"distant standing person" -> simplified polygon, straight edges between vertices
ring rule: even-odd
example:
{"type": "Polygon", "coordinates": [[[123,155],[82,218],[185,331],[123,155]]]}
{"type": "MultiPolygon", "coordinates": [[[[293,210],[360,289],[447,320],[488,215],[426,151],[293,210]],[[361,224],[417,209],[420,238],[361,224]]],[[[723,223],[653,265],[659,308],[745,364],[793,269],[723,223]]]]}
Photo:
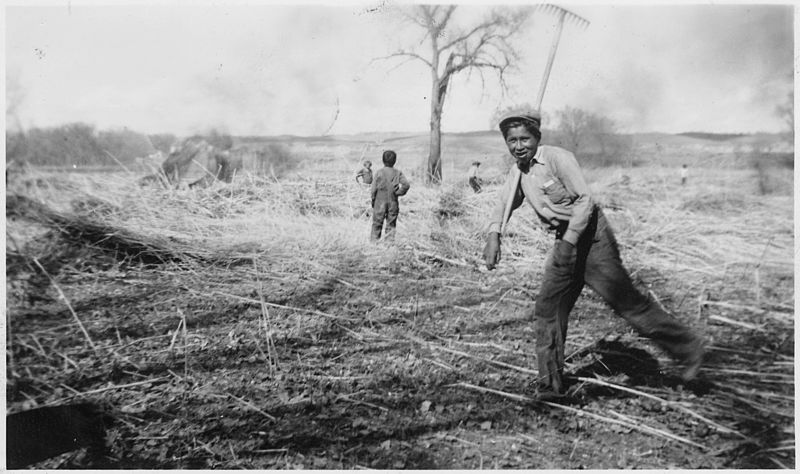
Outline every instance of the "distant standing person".
{"type": "Polygon", "coordinates": [[[480,180],[477,175],[479,167],[482,164],[478,161],[474,161],[468,172],[469,184],[472,188],[475,193],[480,193],[482,189],[480,180]]]}
{"type": "Polygon", "coordinates": [[[368,185],[372,183],[373,179],[373,174],[371,168],[372,163],[368,160],[365,160],[362,165],[361,169],[357,173],[355,177],[357,183],[359,182],[359,178],[361,179],[361,183],[368,185]]]}
{"type": "Polygon", "coordinates": [[[686,184],[688,176],[688,168],[686,164],[683,164],[683,165],[680,171],[681,180],[681,184],[684,185],[686,184]]]}
{"type": "Polygon", "coordinates": [[[536,390],[541,397],[562,395],[567,388],[563,376],[565,359],[564,350],[569,314],[586,283],[641,334],[651,339],[684,365],[682,375],[685,380],[691,380],[699,370],[704,352],[702,339],[651,299],[637,290],[622,263],[615,236],[600,207],[593,201],[590,189],[573,154],[561,148],[539,145],[541,117],[537,111],[527,111],[507,116],[499,124],[510,154],[515,159],[519,174],[512,169],[490,217],[484,257],[488,270],[494,269],[500,258],[500,230],[504,219],[525,201],[530,204],[544,225],[555,234],[554,247],[545,260],[544,272],[533,312],[536,354],[539,375],[536,390]]]}
{"type": "Polygon", "coordinates": [[[386,225],[384,237],[388,240],[393,240],[399,213],[399,207],[398,196],[404,196],[410,188],[410,184],[401,171],[394,168],[397,157],[395,152],[387,149],[382,156],[384,167],[376,172],[372,184],[371,190],[373,213],[373,220],[371,232],[371,240],[375,241],[381,238],[385,220],[386,225]]]}

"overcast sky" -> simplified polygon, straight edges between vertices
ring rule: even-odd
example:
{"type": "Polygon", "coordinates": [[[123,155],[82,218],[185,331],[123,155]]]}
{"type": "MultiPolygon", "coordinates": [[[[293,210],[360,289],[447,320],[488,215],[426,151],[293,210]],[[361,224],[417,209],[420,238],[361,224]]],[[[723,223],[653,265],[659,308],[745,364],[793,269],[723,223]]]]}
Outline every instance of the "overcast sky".
{"type": "MultiPolygon", "coordinates": [[[[64,1],[44,6],[5,6],[6,125],[47,126],[82,121],[102,129],[125,126],[142,132],[188,134],[214,127],[235,134],[300,135],[345,134],[372,131],[424,131],[428,130],[430,75],[422,62],[370,61],[404,47],[417,47],[420,54],[428,54],[417,26],[402,22],[395,3],[375,1],[338,6],[218,5],[195,6],[173,3],[115,6],[64,1]]],[[[786,125],[774,111],[793,89],[794,42],[793,33],[794,10],[790,5],[715,4],[711,5],[565,5],[592,23],[585,30],[566,24],[542,107],[550,113],[566,106],[579,107],[613,118],[622,131],[780,132],[786,125]]],[[[535,100],[553,34],[554,16],[539,11],[532,16],[518,42],[522,58],[508,77],[510,89],[504,96],[489,73],[483,88],[478,77],[455,77],[444,113],[443,131],[486,130],[497,107],[535,100]]],[[[459,5],[453,24],[462,25],[484,13],[489,7],[459,5]]]]}

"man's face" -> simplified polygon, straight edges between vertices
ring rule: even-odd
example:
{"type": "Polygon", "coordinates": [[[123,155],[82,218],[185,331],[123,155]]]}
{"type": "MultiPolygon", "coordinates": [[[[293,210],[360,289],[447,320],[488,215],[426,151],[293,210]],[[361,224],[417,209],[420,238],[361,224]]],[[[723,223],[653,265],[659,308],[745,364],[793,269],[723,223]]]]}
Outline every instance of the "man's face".
{"type": "Polygon", "coordinates": [[[526,169],[536,152],[538,148],[539,141],[523,126],[519,125],[508,130],[505,140],[511,155],[516,159],[517,165],[520,169],[526,169]]]}

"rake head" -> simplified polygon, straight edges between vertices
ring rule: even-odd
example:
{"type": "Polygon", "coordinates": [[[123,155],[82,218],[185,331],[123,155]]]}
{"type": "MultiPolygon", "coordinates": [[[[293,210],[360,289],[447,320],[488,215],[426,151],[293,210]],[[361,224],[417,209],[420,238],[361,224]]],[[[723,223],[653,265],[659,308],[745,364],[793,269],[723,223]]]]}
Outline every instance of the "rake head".
{"type": "Polygon", "coordinates": [[[561,16],[565,22],[574,24],[579,28],[584,29],[588,27],[590,23],[589,21],[574,13],[566,9],[556,5],[550,4],[542,4],[537,5],[536,10],[542,11],[546,13],[561,16]]]}

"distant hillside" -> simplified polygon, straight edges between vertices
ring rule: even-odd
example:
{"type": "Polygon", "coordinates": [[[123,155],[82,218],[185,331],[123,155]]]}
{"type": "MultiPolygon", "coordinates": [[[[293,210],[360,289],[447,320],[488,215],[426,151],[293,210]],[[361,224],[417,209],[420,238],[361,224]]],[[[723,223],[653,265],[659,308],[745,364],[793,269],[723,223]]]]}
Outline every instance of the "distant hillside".
{"type": "MultiPolygon", "coordinates": [[[[793,161],[792,143],[783,136],[776,134],[717,134],[694,132],[675,134],[653,132],[621,135],[629,145],[621,155],[605,156],[594,150],[583,150],[575,155],[587,168],[613,162],[636,166],[661,166],[674,167],[686,164],[692,167],[749,167],[755,154],[773,159],[793,161]]],[[[375,164],[380,162],[382,150],[391,149],[398,153],[398,167],[419,180],[428,154],[429,132],[370,132],[356,134],[318,137],[277,136],[273,137],[237,137],[238,143],[256,147],[260,143],[282,143],[300,160],[313,156],[315,160],[326,161],[331,172],[356,166],[360,160],[369,159],[375,164]]],[[[510,165],[510,158],[499,131],[485,130],[459,133],[444,133],[442,137],[442,162],[443,170],[448,179],[463,176],[473,161],[481,161],[481,176],[492,180],[506,171],[510,165]]],[[[544,130],[542,143],[546,145],[559,145],[559,134],[553,131],[544,130]]]]}
{"type": "Polygon", "coordinates": [[[630,135],[634,143],[639,146],[690,146],[708,144],[713,144],[718,143],[713,141],[701,138],[677,134],[672,134],[656,132],[650,132],[646,133],[639,133],[630,135]]]}
{"type": "MultiPolygon", "coordinates": [[[[668,153],[688,150],[729,153],[752,147],[775,152],[787,153],[793,152],[792,143],[786,136],[778,134],[723,134],[700,132],[689,132],[674,134],[654,132],[622,135],[629,138],[635,150],[648,151],[655,150],[668,153]]],[[[429,138],[428,132],[368,132],[358,134],[305,137],[288,135],[272,136],[244,136],[234,138],[240,144],[274,143],[278,142],[288,144],[304,144],[313,146],[360,144],[418,152],[427,150],[429,138]]],[[[454,133],[442,133],[443,152],[479,154],[505,153],[500,132],[491,130],[454,133]]],[[[544,130],[542,144],[558,144],[558,132],[544,130]]]]}
{"type": "Polygon", "coordinates": [[[709,140],[722,141],[745,136],[746,135],[741,133],[737,134],[721,134],[717,133],[695,132],[683,132],[676,135],[709,140]]]}

